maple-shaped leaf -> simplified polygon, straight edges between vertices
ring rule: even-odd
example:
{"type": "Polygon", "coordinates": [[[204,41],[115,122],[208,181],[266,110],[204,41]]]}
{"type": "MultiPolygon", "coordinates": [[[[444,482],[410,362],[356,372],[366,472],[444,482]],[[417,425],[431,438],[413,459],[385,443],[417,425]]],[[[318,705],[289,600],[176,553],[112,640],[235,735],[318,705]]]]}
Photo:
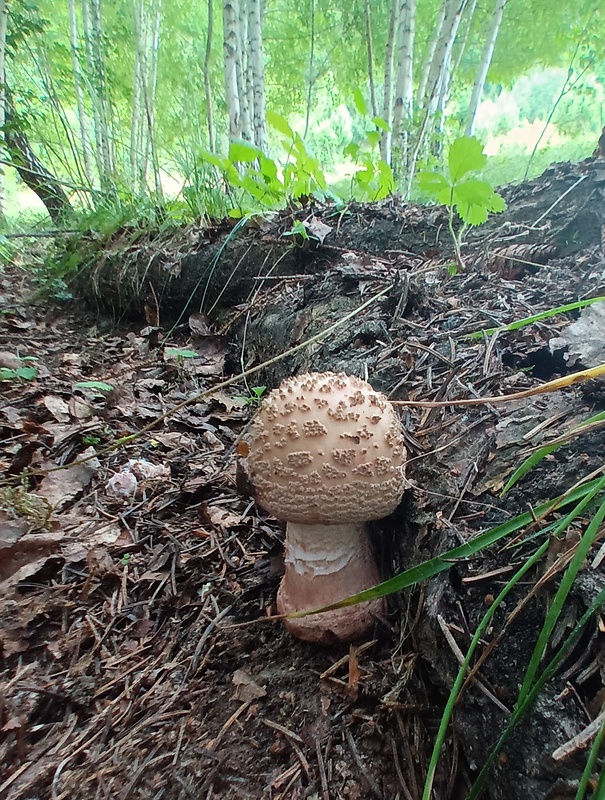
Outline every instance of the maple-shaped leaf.
{"type": "Polygon", "coordinates": [[[459,137],[454,141],[450,147],[448,157],[448,164],[451,183],[455,184],[461,180],[466,174],[472,171],[479,171],[484,167],[487,161],[487,157],[483,151],[483,146],[479,140],[475,137],[459,137]]]}

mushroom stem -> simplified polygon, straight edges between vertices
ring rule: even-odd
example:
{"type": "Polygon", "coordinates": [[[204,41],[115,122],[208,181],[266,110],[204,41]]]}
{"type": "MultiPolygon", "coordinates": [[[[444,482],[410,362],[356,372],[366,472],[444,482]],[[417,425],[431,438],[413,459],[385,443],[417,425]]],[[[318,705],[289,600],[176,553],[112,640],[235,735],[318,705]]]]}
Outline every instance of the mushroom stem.
{"type": "MultiPolygon", "coordinates": [[[[379,583],[380,577],[363,524],[310,525],[288,522],[286,531],[285,556],[286,570],[278,593],[277,604],[279,613],[286,614],[294,611],[309,610],[334,603],[379,583]]],[[[315,615],[311,617],[285,621],[286,627],[295,635],[305,640],[326,642],[359,638],[374,624],[376,617],[384,612],[384,599],[379,599],[315,615]]]]}

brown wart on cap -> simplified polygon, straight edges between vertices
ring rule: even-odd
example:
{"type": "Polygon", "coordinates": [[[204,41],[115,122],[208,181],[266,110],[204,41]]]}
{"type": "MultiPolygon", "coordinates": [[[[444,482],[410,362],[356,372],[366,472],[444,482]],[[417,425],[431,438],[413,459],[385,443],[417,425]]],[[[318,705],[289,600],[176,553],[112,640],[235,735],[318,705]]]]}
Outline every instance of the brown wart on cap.
{"type": "MultiPolygon", "coordinates": [[[[393,407],[385,396],[357,377],[331,373],[309,373],[288,379],[265,397],[251,427],[247,470],[259,505],[279,519],[287,522],[285,548],[286,569],[277,596],[278,612],[284,614],[328,605],[379,583],[380,577],[364,528],[365,522],[382,518],[392,512],[400,502],[405,487],[404,470],[406,456],[400,424],[393,407]]],[[[318,642],[355,639],[364,634],[384,609],[384,600],[378,599],[346,608],[285,622],[290,632],[301,639],[318,642]]]]}

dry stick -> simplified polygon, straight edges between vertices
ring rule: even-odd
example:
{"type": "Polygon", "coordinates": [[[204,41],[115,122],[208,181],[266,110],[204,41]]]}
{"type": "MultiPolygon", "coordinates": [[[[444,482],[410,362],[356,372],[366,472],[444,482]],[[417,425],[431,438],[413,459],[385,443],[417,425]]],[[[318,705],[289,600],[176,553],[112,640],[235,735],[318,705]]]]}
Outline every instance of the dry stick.
{"type": "Polygon", "coordinates": [[[276,356],[237,374],[226,380],[183,401],[149,423],[135,433],[121,438],[111,445],[88,457],[66,464],[44,470],[29,470],[27,474],[36,475],[44,475],[81,465],[110,453],[127,444],[131,443],[186,407],[192,404],[208,398],[233,384],[245,379],[323,339],[358,315],[391,290],[393,285],[389,285],[343,317],[322,331],[276,356]]]}
{"type": "Polygon", "coordinates": [[[422,407],[427,408],[441,408],[453,406],[472,406],[515,401],[565,388],[596,378],[605,376],[605,364],[588,369],[579,371],[567,376],[559,378],[536,387],[507,395],[457,400],[437,401],[407,400],[391,400],[393,405],[422,407]]]}

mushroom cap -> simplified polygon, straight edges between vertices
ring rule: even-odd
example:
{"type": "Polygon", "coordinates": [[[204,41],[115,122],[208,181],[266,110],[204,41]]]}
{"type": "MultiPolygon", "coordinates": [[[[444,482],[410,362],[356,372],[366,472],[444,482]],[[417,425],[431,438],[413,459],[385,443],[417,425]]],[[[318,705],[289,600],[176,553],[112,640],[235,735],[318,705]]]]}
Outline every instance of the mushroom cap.
{"type": "Polygon", "coordinates": [[[406,455],[400,423],[392,405],[384,395],[374,390],[370,384],[354,376],[327,372],[304,374],[288,379],[265,397],[251,427],[249,443],[248,470],[258,503],[278,519],[306,524],[330,525],[351,522],[359,523],[381,518],[392,512],[400,502],[405,487],[404,470],[406,455]]]}

